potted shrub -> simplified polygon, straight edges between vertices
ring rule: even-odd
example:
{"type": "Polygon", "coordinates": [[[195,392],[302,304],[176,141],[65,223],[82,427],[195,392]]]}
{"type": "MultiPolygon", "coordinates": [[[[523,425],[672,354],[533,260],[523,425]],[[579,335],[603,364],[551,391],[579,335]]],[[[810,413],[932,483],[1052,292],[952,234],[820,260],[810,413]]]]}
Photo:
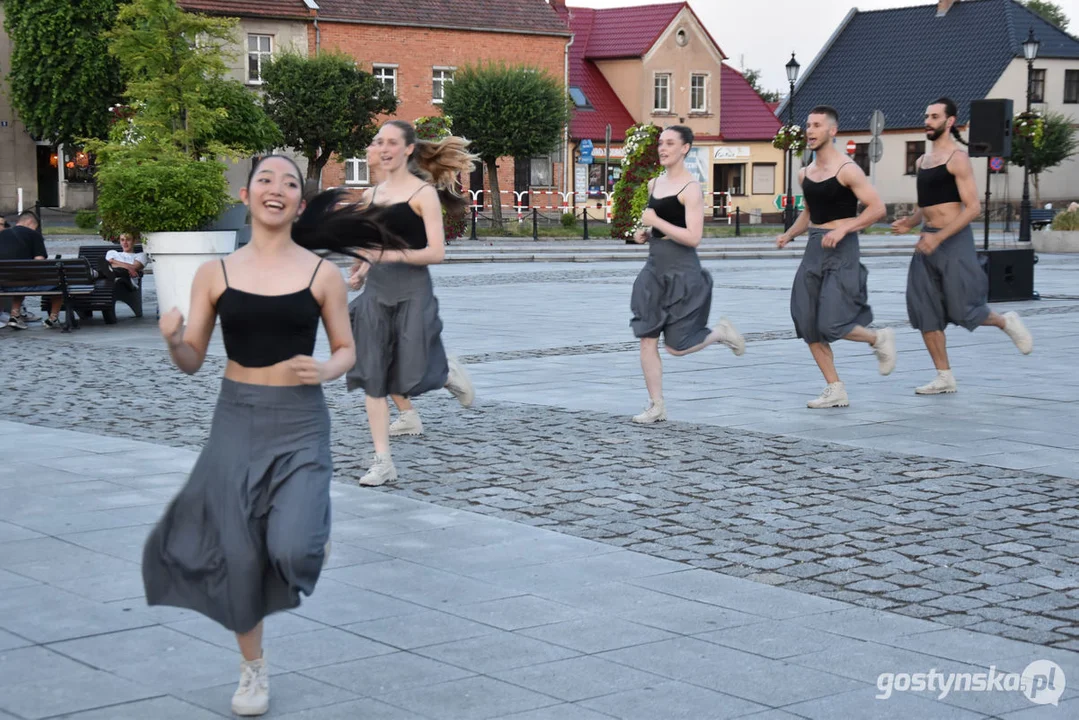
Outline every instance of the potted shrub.
{"type": "Polygon", "coordinates": [[[1079,253],[1079,209],[1057,213],[1054,218],[1048,230],[1036,231],[1031,234],[1032,244],[1036,252],[1053,253],[1079,253]]]}
{"type": "Polygon", "coordinates": [[[226,69],[224,46],[232,42],[235,21],[184,13],[173,0],[134,0],[120,9],[115,27],[109,32],[110,52],[118,59],[126,86],[124,112],[116,112],[108,141],[88,144],[97,157],[98,208],[104,233],[141,232],[153,264],[159,311],[177,307],[187,318],[194,273],[203,262],[228,255],[236,246],[236,231],[206,231],[231,203],[223,158],[241,158],[275,146],[282,136],[255,100],[240,84],[223,79],[226,69]]]}

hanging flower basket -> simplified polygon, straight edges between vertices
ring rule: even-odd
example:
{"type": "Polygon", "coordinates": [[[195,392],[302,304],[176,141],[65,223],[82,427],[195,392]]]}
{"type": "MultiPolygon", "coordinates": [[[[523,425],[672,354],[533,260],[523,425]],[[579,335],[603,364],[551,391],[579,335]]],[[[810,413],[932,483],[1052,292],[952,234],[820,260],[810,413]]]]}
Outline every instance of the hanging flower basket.
{"type": "Polygon", "coordinates": [[[806,146],[805,131],[798,125],[785,125],[778,130],[774,138],[772,143],[775,148],[786,151],[791,150],[796,154],[802,153],[806,146]]]}
{"type": "Polygon", "coordinates": [[[1017,137],[1025,138],[1031,141],[1033,147],[1037,148],[1041,147],[1044,137],[1045,121],[1041,114],[1035,111],[1021,113],[1015,117],[1013,134],[1017,137]]]}

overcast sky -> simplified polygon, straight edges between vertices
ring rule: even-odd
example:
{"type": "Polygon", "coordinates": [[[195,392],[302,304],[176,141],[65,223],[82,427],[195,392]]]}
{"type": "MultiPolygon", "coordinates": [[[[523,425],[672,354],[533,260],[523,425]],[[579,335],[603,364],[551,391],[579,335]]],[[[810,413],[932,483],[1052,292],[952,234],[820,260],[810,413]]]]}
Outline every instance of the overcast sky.
{"type": "MultiPolygon", "coordinates": [[[[817,54],[853,5],[860,10],[869,10],[920,5],[936,5],[932,0],[759,0],[689,0],[690,5],[728,57],[727,62],[736,68],[747,67],[761,70],[763,88],[778,90],[785,93],[788,88],[784,67],[793,50],[803,70],[817,54]]],[[[605,8],[654,4],[668,0],[567,0],[570,6],[605,8]]],[[[1079,0],[1056,0],[1072,21],[1069,30],[1075,35],[1079,30],[1079,0]]]]}

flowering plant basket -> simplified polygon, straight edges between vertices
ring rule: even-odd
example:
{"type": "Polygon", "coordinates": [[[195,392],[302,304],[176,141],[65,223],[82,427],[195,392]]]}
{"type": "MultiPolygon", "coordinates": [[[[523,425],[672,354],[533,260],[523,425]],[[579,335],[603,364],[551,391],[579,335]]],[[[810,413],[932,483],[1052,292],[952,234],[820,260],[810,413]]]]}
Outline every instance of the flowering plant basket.
{"type": "Polygon", "coordinates": [[[773,147],[783,150],[792,150],[794,154],[799,154],[803,152],[806,146],[806,139],[804,129],[798,125],[784,125],[777,132],[772,141],[773,147]]]}
{"type": "Polygon", "coordinates": [[[1041,147],[1044,136],[1045,125],[1045,121],[1041,114],[1035,111],[1021,113],[1015,117],[1013,133],[1016,137],[1021,137],[1031,141],[1033,148],[1041,147]]]}
{"type": "Polygon", "coordinates": [[[640,220],[648,201],[648,182],[661,172],[658,155],[658,138],[662,129],[652,124],[642,124],[629,128],[624,146],[625,153],[622,162],[622,175],[615,185],[613,195],[612,222],[612,237],[629,241],[640,227],[640,220]]]}

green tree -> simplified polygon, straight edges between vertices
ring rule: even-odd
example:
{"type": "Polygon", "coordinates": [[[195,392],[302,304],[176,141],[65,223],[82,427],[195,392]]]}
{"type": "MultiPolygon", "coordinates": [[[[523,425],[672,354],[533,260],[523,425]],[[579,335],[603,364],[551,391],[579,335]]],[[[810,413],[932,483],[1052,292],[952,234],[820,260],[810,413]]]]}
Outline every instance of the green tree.
{"type": "Polygon", "coordinates": [[[251,155],[259,154],[284,145],[284,139],[280,129],[266,114],[258,97],[238,81],[217,78],[208,82],[205,88],[205,101],[208,107],[219,113],[212,133],[197,139],[196,144],[202,149],[212,142],[216,141],[251,155]]]}
{"type": "Polygon", "coordinates": [[[335,154],[340,157],[363,156],[377,132],[377,116],[395,113],[397,100],[392,91],[370,74],[359,69],[354,59],[344,54],[324,53],[314,57],[303,57],[292,54],[280,55],[262,69],[266,112],[283,132],[284,144],[302,153],[308,160],[307,178],[318,180],[324,167],[335,154]]]}
{"type": "Polygon", "coordinates": [[[1022,3],[1030,10],[1061,29],[1066,30],[1069,24],[1069,20],[1062,7],[1050,0],[1026,0],[1022,3]]]}
{"type": "Polygon", "coordinates": [[[76,144],[79,137],[102,138],[107,137],[110,115],[107,109],[121,97],[122,87],[117,62],[107,53],[107,41],[101,30],[112,26],[118,12],[119,0],[5,0],[5,28],[12,41],[12,52],[8,77],[12,105],[32,136],[66,144],[76,144]]]}
{"type": "Polygon", "coordinates": [[[743,76],[752,88],[767,102],[778,102],[780,98],[779,92],[772,90],[763,90],[760,81],[760,77],[761,71],[756,69],[747,69],[743,71],[743,76]]]}
{"type": "Polygon", "coordinates": [[[496,227],[502,227],[502,218],[497,168],[497,160],[502,157],[532,157],[549,153],[559,145],[570,116],[570,105],[565,89],[559,81],[534,68],[488,64],[463,68],[456,73],[453,83],[447,86],[442,111],[452,119],[454,133],[471,141],[470,150],[478,155],[487,167],[492,196],[493,221],[496,227]]]}
{"type": "Polygon", "coordinates": [[[1034,144],[1025,136],[1018,133],[1017,128],[1013,129],[1012,152],[1010,162],[1021,167],[1026,167],[1026,152],[1029,145],[1031,152],[1029,169],[1035,192],[1035,204],[1040,204],[1040,195],[1039,180],[1041,174],[1059,165],[1079,151],[1079,141],[1077,131],[1070,118],[1059,113],[1048,113],[1044,119],[1044,127],[1040,143],[1034,144]]]}

